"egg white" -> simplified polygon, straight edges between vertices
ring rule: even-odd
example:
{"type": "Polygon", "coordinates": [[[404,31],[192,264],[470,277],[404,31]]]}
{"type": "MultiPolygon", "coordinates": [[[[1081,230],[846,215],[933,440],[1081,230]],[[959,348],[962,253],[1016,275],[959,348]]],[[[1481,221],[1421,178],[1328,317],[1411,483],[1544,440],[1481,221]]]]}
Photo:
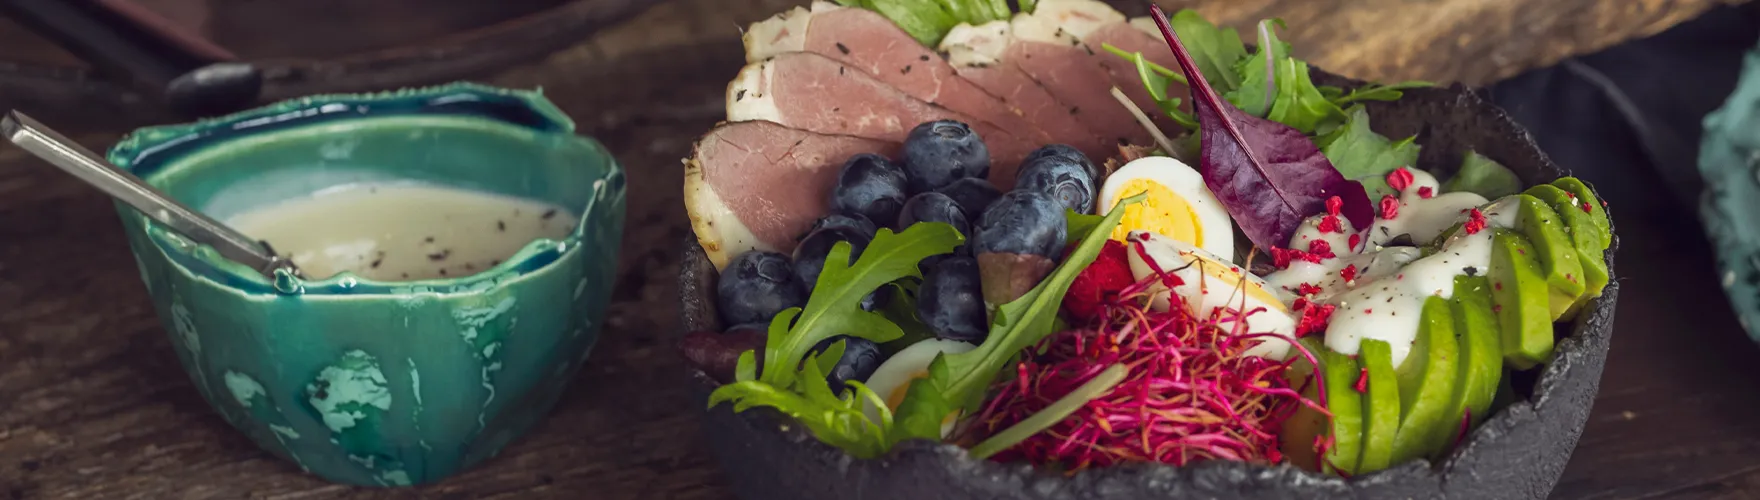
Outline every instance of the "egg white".
{"type": "MultiPolygon", "coordinates": [[[[1231,262],[1235,253],[1233,223],[1227,211],[1208,188],[1200,174],[1193,168],[1174,158],[1161,156],[1151,156],[1132,161],[1110,175],[1103,184],[1100,194],[1100,213],[1106,213],[1123,198],[1139,194],[1139,192],[1123,192],[1133,180],[1142,180],[1163,186],[1175,195],[1184,199],[1196,220],[1198,235],[1203,242],[1185,241],[1221,258],[1225,262],[1231,262]]],[[[1154,229],[1137,224],[1129,214],[1119,227],[1127,231],[1154,229]]],[[[1145,210],[1154,210],[1158,207],[1148,206],[1145,210]]]]}
{"type": "MultiPolygon", "coordinates": [[[[973,350],[976,346],[966,342],[938,339],[930,339],[915,343],[893,355],[880,365],[864,384],[875,392],[895,410],[897,405],[903,398],[913,380],[927,377],[930,363],[940,354],[960,354],[973,350]]],[[[880,421],[879,409],[870,401],[864,404],[864,411],[871,420],[880,421]]],[[[944,438],[952,432],[956,419],[950,419],[943,424],[941,431],[944,438]]]]}
{"type": "MultiPolygon", "coordinates": [[[[1296,322],[1285,302],[1285,297],[1257,276],[1204,250],[1170,237],[1142,231],[1133,231],[1130,236],[1129,263],[1134,277],[1139,280],[1155,275],[1155,268],[1178,277],[1183,283],[1171,290],[1200,317],[1205,317],[1220,309],[1245,310],[1245,334],[1271,333],[1293,338],[1296,322]]],[[[1247,351],[1245,355],[1281,360],[1288,355],[1290,346],[1287,340],[1277,337],[1260,337],[1261,342],[1247,351]]],[[[1152,288],[1154,295],[1150,305],[1155,311],[1166,311],[1170,306],[1167,287],[1157,282],[1152,288]]],[[[1232,323],[1223,323],[1224,328],[1232,327],[1232,323]]]]}

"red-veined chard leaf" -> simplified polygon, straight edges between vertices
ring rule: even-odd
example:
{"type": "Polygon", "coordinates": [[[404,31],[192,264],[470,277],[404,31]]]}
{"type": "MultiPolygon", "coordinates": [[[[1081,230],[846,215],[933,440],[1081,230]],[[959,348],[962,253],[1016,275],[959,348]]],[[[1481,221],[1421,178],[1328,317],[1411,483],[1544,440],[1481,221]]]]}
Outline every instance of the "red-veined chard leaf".
{"type": "Polygon", "coordinates": [[[1305,217],[1322,212],[1329,197],[1338,196],[1343,201],[1342,214],[1357,228],[1369,227],[1373,217],[1373,209],[1362,185],[1344,178],[1301,130],[1248,114],[1223,101],[1199,72],[1193,70],[1196,64],[1170,27],[1162,9],[1152,4],[1153,16],[1191,85],[1193,108],[1202,130],[1200,170],[1208,186],[1254,244],[1262,248],[1283,247],[1305,217]]]}

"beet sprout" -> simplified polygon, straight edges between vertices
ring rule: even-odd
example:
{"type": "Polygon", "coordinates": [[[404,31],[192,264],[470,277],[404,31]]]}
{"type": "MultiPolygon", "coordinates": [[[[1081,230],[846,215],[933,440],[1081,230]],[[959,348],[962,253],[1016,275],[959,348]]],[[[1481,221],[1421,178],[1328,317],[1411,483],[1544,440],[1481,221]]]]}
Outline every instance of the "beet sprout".
{"type": "Polygon", "coordinates": [[[1246,318],[1261,311],[1227,307],[1199,316],[1175,294],[1168,293],[1168,312],[1153,311],[1148,305],[1161,284],[1170,289],[1180,285],[1179,278],[1155,268],[1156,274],[1129,286],[1103,305],[1101,319],[1094,326],[1056,333],[1029,349],[1016,367],[1016,379],[998,384],[967,432],[991,436],[974,454],[1000,461],[1024,461],[1073,473],[1091,467],[1146,461],[1181,465],[1206,460],[1229,460],[1268,464],[1282,463],[1278,432],[1299,407],[1306,406],[1327,416],[1323,387],[1314,402],[1302,393],[1320,377],[1314,354],[1286,335],[1246,332],[1246,318]],[[1274,338],[1289,342],[1301,354],[1283,362],[1244,354],[1251,347],[1274,338]],[[1315,373],[1299,387],[1288,380],[1289,367],[1298,359],[1307,359],[1315,373]],[[1123,367],[1122,381],[1090,397],[1087,393],[1105,373],[1123,367]]]}

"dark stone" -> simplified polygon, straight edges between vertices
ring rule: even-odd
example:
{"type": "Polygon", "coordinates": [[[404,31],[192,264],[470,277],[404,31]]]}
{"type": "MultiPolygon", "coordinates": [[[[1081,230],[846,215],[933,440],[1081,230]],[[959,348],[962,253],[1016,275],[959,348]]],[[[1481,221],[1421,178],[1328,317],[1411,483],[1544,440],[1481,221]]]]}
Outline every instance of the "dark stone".
{"type": "MultiPolygon", "coordinates": [[[[1180,468],[1149,464],[1089,470],[1072,477],[1039,472],[1027,465],[973,460],[956,445],[924,441],[905,442],[880,459],[858,460],[812,437],[804,428],[769,408],[733,413],[727,404],[707,411],[705,432],[737,495],[751,499],[1043,499],[1047,500],[1193,498],[1363,498],[1538,499],[1547,497],[1568,462],[1590,412],[1608,350],[1619,284],[1615,274],[1602,296],[1562,333],[1554,358],[1519,392],[1530,395],[1489,419],[1438,465],[1419,460],[1351,479],[1328,477],[1287,466],[1271,468],[1231,462],[1213,462],[1180,468]]],[[[1452,87],[1409,91],[1398,103],[1367,103],[1375,130],[1390,137],[1417,136],[1423,147],[1418,166],[1443,178],[1454,173],[1465,150],[1472,149],[1504,163],[1532,186],[1564,175],[1509,116],[1459,84],[1452,87]]],[[[714,270],[692,238],[687,240],[680,281],[685,330],[718,330],[712,309],[714,270]]],[[[692,381],[699,401],[704,401],[718,383],[693,368],[692,381]]],[[[1317,85],[1356,85],[1360,83],[1314,70],[1317,85]]],[[[1617,237],[1606,258],[1612,274],[1617,237]]]]}

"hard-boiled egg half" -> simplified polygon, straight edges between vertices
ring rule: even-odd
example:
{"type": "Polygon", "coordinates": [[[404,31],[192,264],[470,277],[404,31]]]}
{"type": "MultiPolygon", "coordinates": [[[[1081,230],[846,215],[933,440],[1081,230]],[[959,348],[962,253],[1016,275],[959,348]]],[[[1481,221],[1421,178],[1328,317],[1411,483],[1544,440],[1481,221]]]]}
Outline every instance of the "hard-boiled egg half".
{"type": "Polygon", "coordinates": [[[1176,159],[1170,157],[1152,156],[1132,161],[1110,175],[1101,187],[1099,211],[1104,214],[1124,199],[1147,192],[1145,202],[1126,207],[1124,215],[1111,238],[1123,242],[1131,231],[1145,231],[1173,238],[1204,250],[1231,262],[1234,255],[1234,237],[1232,220],[1196,170],[1176,159]]]}
{"type": "MultiPolygon", "coordinates": [[[[1282,298],[1260,278],[1204,250],[1170,237],[1145,231],[1132,231],[1128,236],[1130,266],[1134,277],[1140,280],[1156,275],[1157,270],[1178,277],[1181,283],[1172,290],[1199,318],[1205,318],[1219,310],[1245,312],[1245,334],[1272,333],[1293,338],[1295,320],[1282,298]]],[[[1246,355],[1281,360],[1289,353],[1289,343],[1281,337],[1259,337],[1263,341],[1247,351],[1246,355]]],[[[1158,311],[1166,311],[1170,305],[1165,286],[1156,282],[1151,307],[1158,311]]],[[[1232,329],[1236,326],[1228,319],[1221,326],[1232,329]]],[[[1223,314],[1226,319],[1234,314],[1223,314]]]]}
{"type": "MultiPolygon", "coordinates": [[[[909,387],[914,380],[927,378],[930,364],[938,354],[952,355],[965,353],[976,348],[973,344],[957,341],[937,339],[930,339],[915,343],[893,355],[880,365],[869,378],[865,385],[881,397],[891,410],[896,410],[906,397],[909,387]]],[[[950,435],[958,418],[957,413],[949,415],[943,423],[941,431],[943,437],[950,435]]],[[[870,401],[864,405],[864,411],[872,421],[880,421],[878,410],[870,401]]]]}

